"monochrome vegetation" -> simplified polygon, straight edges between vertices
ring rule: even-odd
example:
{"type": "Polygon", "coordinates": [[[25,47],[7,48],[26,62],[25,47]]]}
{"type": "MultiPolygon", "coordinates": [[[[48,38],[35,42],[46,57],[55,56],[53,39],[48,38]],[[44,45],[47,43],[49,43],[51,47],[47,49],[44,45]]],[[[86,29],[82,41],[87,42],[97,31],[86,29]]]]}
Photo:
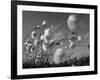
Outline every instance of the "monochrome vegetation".
{"type": "Polygon", "coordinates": [[[85,40],[88,36],[89,38],[89,33],[86,33],[86,35],[82,36],[78,34],[74,31],[77,27],[76,23],[77,21],[77,16],[73,14],[71,15],[70,15],[66,23],[66,25],[67,23],[70,30],[70,32],[67,32],[62,30],[57,31],[57,27],[56,27],[52,25],[50,25],[48,26],[47,22],[44,20],[41,25],[42,26],[38,25],[37,26],[33,28],[33,30],[29,32],[26,36],[24,40],[23,53],[23,68],[35,68],[52,67],[56,67],[73,66],[88,66],[89,64],[89,54],[85,53],[79,55],[81,56],[73,56],[75,55],[74,52],[72,52],[73,49],[77,47],[86,47],[89,51],[89,44],[85,45],[81,45],[81,42],[85,40]],[[66,41],[69,42],[69,45],[64,45],[66,41]],[[30,38],[27,37],[30,36],[30,38]],[[38,34],[38,38],[37,37],[38,34]],[[38,33],[37,32],[38,30],[38,33]]]}

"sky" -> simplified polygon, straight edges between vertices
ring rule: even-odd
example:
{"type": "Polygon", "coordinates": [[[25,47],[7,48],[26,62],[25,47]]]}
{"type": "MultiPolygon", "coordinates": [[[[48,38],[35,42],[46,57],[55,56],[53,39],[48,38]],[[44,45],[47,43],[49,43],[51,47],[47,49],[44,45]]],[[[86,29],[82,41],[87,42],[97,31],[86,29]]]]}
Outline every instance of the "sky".
{"type": "MultiPolygon", "coordinates": [[[[81,24],[81,29],[79,26],[76,30],[76,32],[77,32],[82,35],[85,35],[88,31],[89,33],[89,14],[85,14],[71,13],[65,13],[51,12],[46,12],[32,11],[23,11],[23,40],[25,37],[35,26],[43,24],[42,23],[42,21],[46,20],[48,25],[48,26],[53,25],[55,27],[57,25],[58,25],[58,29],[56,30],[64,30],[68,32],[70,32],[70,31],[67,24],[67,20],[69,16],[69,15],[73,14],[77,14],[79,19],[82,23],[81,24]]],[[[84,48],[77,47],[74,51],[74,52],[78,53],[82,52],[82,50],[87,53],[88,51],[88,49],[84,48]]],[[[89,44],[89,38],[87,38],[87,39],[83,41],[83,44],[89,44]]]]}

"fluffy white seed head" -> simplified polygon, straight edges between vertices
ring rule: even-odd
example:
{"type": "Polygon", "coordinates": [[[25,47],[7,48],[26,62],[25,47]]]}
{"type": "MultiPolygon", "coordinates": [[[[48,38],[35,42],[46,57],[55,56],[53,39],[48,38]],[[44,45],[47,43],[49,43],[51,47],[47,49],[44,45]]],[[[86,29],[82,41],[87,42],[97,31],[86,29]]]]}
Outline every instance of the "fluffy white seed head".
{"type": "Polygon", "coordinates": [[[32,31],[31,34],[31,38],[33,38],[34,39],[36,35],[36,31],[32,31]]]}
{"type": "Polygon", "coordinates": [[[44,40],[44,35],[41,35],[40,38],[40,40],[44,40]]]}
{"type": "Polygon", "coordinates": [[[59,64],[61,62],[60,57],[60,55],[64,54],[63,53],[63,49],[61,48],[57,48],[59,49],[56,49],[53,57],[53,61],[55,64],[59,64]]]}
{"type": "Polygon", "coordinates": [[[40,26],[38,25],[35,27],[40,28],[40,26]]]}
{"type": "Polygon", "coordinates": [[[51,38],[50,43],[52,43],[56,40],[52,39],[51,38]]]}
{"type": "Polygon", "coordinates": [[[45,20],[42,22],[42,26],[46,25],[46,21],[45,20]]]}
{"type": "Polygon", "coordinates": [[[44,43],[42,43],[42,49],[45,51],[47,51],[47,45],[44,43]]]}
{"type": "Polygon", "coordinates": [[[75,42],[70,41],[69,48],[73,48],[71,49],[75,48],[75,42]]]}
{"type": "Polygon", "coordinates": [[[41,39],[44,40],[45,43],[48,43],[49,42],[48,37],[52,36],[51,35],[50,30],[50,28],[46,29],[45,28],[44,35],[41,36],[41,39]]]}
{"type": "Polygon", "coordinates": [[[46,28],[48,29],[45,29],[44,34],[45,36],[49,36],[50,34],[50,28],[46,28]]]}
{"type": "Polygon", "coordinates": [[[25,42],[24,45],[27,45],[28,43],[29,42],[25,42]]]}
{"type": "Polygon", "coordinates": [[[35,39],[34,41],[34,45],[37,46],[38,44],[38,39],[35,39]]]}
{"type": "Polygon", "coordinates": [[[78,37],[78,42],[81,42],[82,40],[82,36],[80,34],[78,37]]]}
{"type": "Polygon", "coordinates": [[[29,50],[29,49],[32,44],[28,43],[26,47],[27,50],[29,50]]]}

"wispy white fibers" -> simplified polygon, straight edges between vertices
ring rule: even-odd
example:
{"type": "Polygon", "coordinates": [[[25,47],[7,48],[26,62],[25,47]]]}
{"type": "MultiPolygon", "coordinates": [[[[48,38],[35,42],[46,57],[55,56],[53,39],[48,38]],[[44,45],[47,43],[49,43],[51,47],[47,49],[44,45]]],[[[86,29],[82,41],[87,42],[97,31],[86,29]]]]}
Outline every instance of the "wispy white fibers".
{"type": "Polygon", "coordinates": [[[62,48],[59,48],[55,50],[53,58],[53,63],[58,64],[61,62],[60,57],[64,52],[62,48]]]}

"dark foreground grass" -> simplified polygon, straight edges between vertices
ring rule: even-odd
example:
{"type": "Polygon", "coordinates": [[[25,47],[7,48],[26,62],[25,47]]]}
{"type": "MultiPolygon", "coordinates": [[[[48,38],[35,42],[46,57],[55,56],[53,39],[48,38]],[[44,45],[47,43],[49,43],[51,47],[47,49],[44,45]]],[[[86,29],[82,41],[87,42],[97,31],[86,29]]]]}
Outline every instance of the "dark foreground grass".
{"type": "Polygon", "coordinates": [[[25,62],[24,60],[23,65],[24,70],[25,69],[30,68],[40,68],[53,67],[63,67],[76,66],[89,66],[89,56],[86,57],[86,56],[78,58],[76,57],[72,59],[70,59],[58,64],[51,63],[50,56],[51,55],[43,54],[43,55],[35,59],[31,56],[32,57],[25,62]]]}
{"type": "Polygon", "coordinates": [[[52,62],[52,57],[55,55],[50,51],[52,50],[49,50],[46,52],[42,50],[41,45],[42,44],[38,44],[38,46],[37,47],[31,46],[30,47],[27,51],[26,47],[23,53],[23,59],[22,63],[23,65],[23,69],[34,68],[40,68],[55,67],[62,67],[77,66],[89,66],[89,61],[90,63],[89,59],[90,61],[89,56],[88,54],[88,56],[84,56],[84,55],[80,57],[78,57],[68,58],[70,59],[66,58],[66,60],[65,60],[62,62],[58,64],[56,64],[52,62]]]}

